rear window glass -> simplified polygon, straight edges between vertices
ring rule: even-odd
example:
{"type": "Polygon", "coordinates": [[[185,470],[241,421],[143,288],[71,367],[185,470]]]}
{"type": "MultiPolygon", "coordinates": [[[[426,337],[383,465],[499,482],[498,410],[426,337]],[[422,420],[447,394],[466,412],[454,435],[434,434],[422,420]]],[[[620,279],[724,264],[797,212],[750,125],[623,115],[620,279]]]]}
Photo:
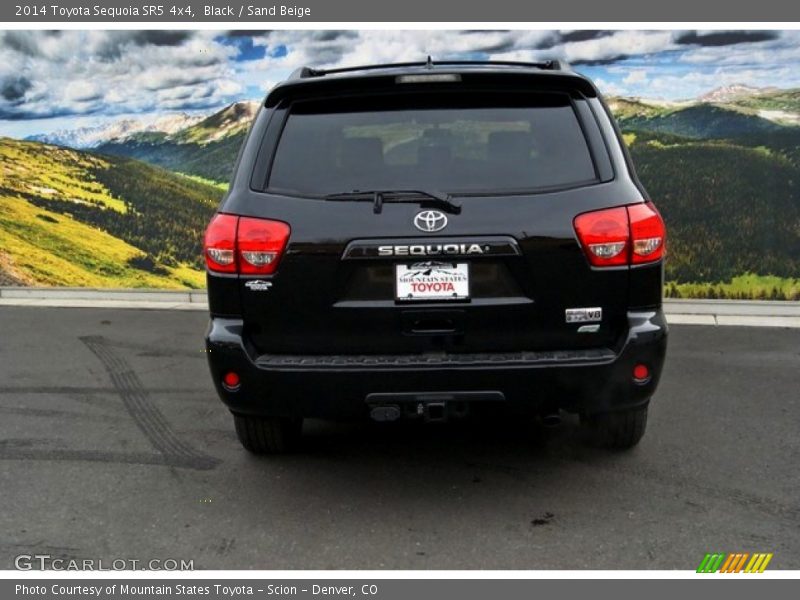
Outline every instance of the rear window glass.
{"type": "Polygon", "coordinates": [[[592,158],[576,114],[567,94],[507,94],[470,98],[469,91],[459,95],[441,94],[434,97],[412,96],[353,101],[300,102],[293,105],[278,143],[269,179],[270,189],[321,195],[356,191],[418,189],[457,193],[534,190],[588,183],[597,179],[592,158]]]}

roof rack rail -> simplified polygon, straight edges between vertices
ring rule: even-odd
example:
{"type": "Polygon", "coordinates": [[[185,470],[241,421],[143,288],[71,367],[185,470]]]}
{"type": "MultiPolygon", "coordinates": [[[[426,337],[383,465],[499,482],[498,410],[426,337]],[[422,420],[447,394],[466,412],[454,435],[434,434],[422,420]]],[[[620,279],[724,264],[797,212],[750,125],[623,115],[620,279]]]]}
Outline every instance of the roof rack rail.
{"type": "Polygon", "coordinates": [[[296,69],[289,75],[288,79],[291,80],[304,79],[317,76],[317,71],[307,66],[303,66],[296,69]]]}
{"type": "Polygon", "coordinates": [[[333,69],[316,69],[305,66],[297,69],[289,76],[292,80],[326,76],[326,75],[350,72],[413,67],[424,67],[430,69],[440,66],[499,66],[529,68],[535,68],[544,70],[571,71],[570,65],[566,61],[556,59],[537,62],[507,61],[446,60],[434,62],[429,56],[426,62],[404,62],[332,68],[333,69]]]}

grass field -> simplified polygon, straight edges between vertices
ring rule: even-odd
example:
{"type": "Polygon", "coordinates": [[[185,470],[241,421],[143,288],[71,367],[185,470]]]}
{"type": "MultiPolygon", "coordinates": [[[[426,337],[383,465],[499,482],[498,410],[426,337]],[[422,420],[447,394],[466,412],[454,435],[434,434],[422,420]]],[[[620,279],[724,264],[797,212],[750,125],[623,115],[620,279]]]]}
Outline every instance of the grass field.
{"type": "MultiPolygon", "coordinates": [[[[48,145],[4,139],[0,140],[0,282],[25,285],[139,288],[199,288],[205,285],[205,276],[198,263],[199,255],[192,261],[185,259],[159,260],[140,247],[122,239],[122,234],[113,234],[108,230],[128,225],[133,231],[146,223],[133,194],[114,193],[96,175],[132,166],[127,163],[121,165],[91,154],[48,145]],[[110,224],[106,229],[97,224],[110,224]]],[[[191,185],[191,191],[206,194],[199,203],[199,218],[206,220],[219,196],[219,189],[196,183],[166,172],[158,172],[178,186],[177,193],[191,194],[180,186],[191,185]]],[[[153,178],[152,167],[144,165],[145,173],[130,173],[128,179],[153,178]]]]}
{"type": "Polygon", "coordinates": [[[51,212],[35,206],[22,199],[2,195],[0,199],[0,266],[13,277],[28,285],[137,288],[141,287],[164,288],[199,288],[205,284],[204,275],[199,270],[182,267],[168,268],[163,276],[130,266],[132,260],[143,255],[142,251],[92,226],[74,220],[71,216],[51,212]]]}
{"type": "Polygon", "coordinates": [[[192,181],[216,188],[221,191],[226,192],[228,189],[229,184],[226,182],[217,181],[196,175],[184,173],[177,172],[177,174],[187,178],[192,181]]]}
{"type": "Polygon", "coordinates": [[[663,293],[668,298],[725,299],[771,300],[785,300],[800,301],[800,279],[758,275],[749,273],[732,278],[728,282],[705,283],[688,283],[668,282],[663,293]]]}

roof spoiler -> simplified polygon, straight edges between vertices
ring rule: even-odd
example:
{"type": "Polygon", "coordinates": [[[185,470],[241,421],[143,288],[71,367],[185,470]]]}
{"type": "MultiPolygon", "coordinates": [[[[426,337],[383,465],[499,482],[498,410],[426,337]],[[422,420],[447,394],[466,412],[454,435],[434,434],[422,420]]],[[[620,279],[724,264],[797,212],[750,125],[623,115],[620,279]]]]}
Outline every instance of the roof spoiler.
{"type": "Polygon", "coordinates": [[[423,67],[429,69],[433,69],[437,67],[458,66],[496,66],[513,68],[536,69],[552,71],[573,71],[570,65],[566,61],[554,59],[537,62],[507,61],[483,61],[455,60],[433,61],[429,55],[426,62],[407,62],[376,64],[325,69],[317,69],[306,66],[298,68],[289,76],[289,80],[296,80],[323,77],[327,75],[363,71],[403,68],[423,67]]]}
{"type": "MultiPolygon", "coordinates": [[[[481,86],[516,87],[528,85],[554,91],[577,91],[587,97],[596,97],[600,94],[593,83],[583,76],[570,69],[567,63],[555,60],[534,63],[509,61],[444,61],[435,63],[429,59],[427,62],[412,62],[337,68],[325,70],[302,67],[298,69],[286,80],[275,86],[267,95],[265,106],[270,108],[285,100],[304,98],[310,99],[350,92],[367,93],[383,93],[396,91],[399,77],[426,73],[432,75],[458,75],[457,80],[465,84],[481,86]],[[364,73],[351,77],[326,76],[349,73],[364,73]],[[483,69],[470,67],[488,67],[483,69]]],[[[444,82],[432,76],[431,85],[434,81],[444,82]]]]}

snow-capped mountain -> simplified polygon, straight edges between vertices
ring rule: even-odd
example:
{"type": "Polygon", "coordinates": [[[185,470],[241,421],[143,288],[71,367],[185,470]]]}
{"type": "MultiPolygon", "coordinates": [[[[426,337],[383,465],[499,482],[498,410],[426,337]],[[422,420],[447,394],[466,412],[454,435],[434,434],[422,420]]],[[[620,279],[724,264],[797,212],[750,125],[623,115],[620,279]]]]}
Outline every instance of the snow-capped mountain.
{"type": "Polygon", "coordinates": [[[206,144],[221,140],[246,130],[254,118],[260,105],[259,101],[244,100],[236,102],[208,116],[192,126],[185,128],[170,136],[170,140],[180,143],[189,143],[206,144]]]}
{"type": "Polygon", "coordinates": [[[698,101],[708,103],[723,103],[732,101],[739,98],[760,94],[776,90],[778,88],[760,88],[738,83],[734,83],[716,88],[699,97],[698,101]]]}
{"type": "Polygon", "coordinates": [[[185,113],[169,113],[162,115],[120,119],[96,126],[59,130],[46,134],[40,134],[29,136],[27,140],[70,147],[78,149],[85,148],[93,148],[112,141],[122,141],[137,133],[156,132],[171,135],[192,126],[206,118],[205,114],[193,115],[185,113]]]}
{"type": "Polygon", "coordinates": [[[215,139],[218,139],[241,129],[248,127],[257,114],[260,103],[259,101],[241,101],[233,104],[216,115],[219,120],[219,132],[215,139]]]}

